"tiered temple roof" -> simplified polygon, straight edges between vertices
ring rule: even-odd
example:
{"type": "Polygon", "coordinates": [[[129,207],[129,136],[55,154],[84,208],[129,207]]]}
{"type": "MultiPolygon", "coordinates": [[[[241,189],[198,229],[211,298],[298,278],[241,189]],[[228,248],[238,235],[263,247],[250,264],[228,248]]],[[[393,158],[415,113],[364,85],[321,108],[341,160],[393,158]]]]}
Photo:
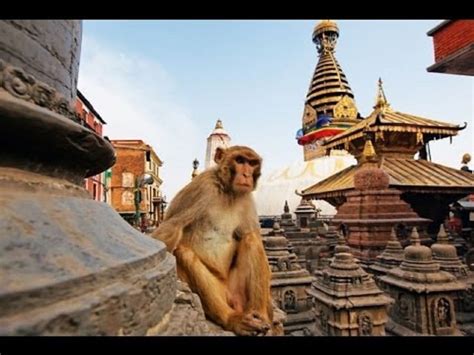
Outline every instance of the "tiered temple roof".
{"type": "MultiPolygon", "coordinates": [[[[378,164],[389,176],[389,187],[398,189],[404,193],[403,197],[422,217],[429,218],[439,223],[447,214],[447,205],[470,193],[474,193],[474,174],[458,169],[451,168],[429,161],[429,148],[427,143],[432,140],[455,136],[464,127],[395,111],[390,106],[386,100],[380,80],[377,101],[373,112],[366,119],[342,133],[325,141],[323,145],[327,153],[332,149],[347,149],[360,161],[366,138],[370,137],[374,144],[378,157],[378,164]],[[442,194],[442,198],[435,198],[434,194],[442,194]],[[419,159],[415,160],[414,155],[419,152],[419,159]]],[[[303,190],[302,194],[305,198],[318,199],[323,199],[337,207],[345,201],[345,194],[349,191],[354,189],[354,176],[361,166],[359,161],[359,165],[351,166],[303,190]]]]}

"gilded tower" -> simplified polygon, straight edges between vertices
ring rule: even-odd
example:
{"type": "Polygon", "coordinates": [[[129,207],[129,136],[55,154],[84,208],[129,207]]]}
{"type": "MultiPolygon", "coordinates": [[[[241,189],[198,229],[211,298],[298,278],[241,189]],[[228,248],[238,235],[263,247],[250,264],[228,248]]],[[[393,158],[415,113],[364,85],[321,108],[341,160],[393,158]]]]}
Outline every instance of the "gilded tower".
{"type": "Polygon", "coordinates": [[[223,128],[222,121],[218,118],[214,129],[207,139],[207,144],[205,165],[205,169],[206,169],[215,165],[214,158],[215,152],[218,147],[226,148],[230,146],[231,138],[223,128]]]}
{"type": "Polygon", "coordinates": [[[299,144],[304,146],[304,156],[305,162],[324,155],[326,151],[320,147],[324,139],[339,134],[356,123],[360,117],[354,100],[354,96],[345,75],[336,59],[334,54],[339,32],[337,24],[330,20],[324,20],[315,26],[313,34],[313,41],[316,45],[319,60],[314,72],[309,88],[305,103],[302,121],[302,129],[298,130],[296,138],[299,144]]]}

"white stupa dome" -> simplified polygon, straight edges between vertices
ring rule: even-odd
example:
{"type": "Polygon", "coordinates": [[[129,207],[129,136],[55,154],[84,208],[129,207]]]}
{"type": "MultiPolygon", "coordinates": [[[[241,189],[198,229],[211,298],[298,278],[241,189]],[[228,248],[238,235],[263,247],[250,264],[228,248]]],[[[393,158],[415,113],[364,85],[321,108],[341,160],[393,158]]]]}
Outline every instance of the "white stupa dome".
{"type": "MultiPolygon", "coordinates": [[[[296,194],[294,190],[300,191],[342,170],[351,165],[357,164],[355,158],[346,152],[333,150],[330,156],[321,157],[305,162],[299,161],[292,164],[275,170],[267,174],[263,172],[254,195],[258,214],[261,216],[270,216],[282,214],[285,200],[287,200],[292,213],[301,202],[301,197],[296,194]]],[[[314,203],[322,215],[333,215],[337,212],[333,206],[322,200],[316,200],[314,203]]]]}

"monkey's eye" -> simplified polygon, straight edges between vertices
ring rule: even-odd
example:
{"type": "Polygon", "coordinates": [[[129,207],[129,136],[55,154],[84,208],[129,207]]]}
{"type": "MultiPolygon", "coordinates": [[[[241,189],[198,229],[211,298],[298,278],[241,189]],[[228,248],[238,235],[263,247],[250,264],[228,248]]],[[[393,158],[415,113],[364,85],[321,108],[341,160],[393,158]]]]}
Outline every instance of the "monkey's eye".
{"type": "Polygon", "coordinates": [[[236,159],[236,163],[240,164],[244,164],[246,159],[245,158],[241,156],[237,156],[236,159]]]}
{"type": "Polygon", "coordinates": [[[257,160],[252,160],[248,163],[253,167],[254,167],[258,165],[259,163],[259,161],[257,160]]]}

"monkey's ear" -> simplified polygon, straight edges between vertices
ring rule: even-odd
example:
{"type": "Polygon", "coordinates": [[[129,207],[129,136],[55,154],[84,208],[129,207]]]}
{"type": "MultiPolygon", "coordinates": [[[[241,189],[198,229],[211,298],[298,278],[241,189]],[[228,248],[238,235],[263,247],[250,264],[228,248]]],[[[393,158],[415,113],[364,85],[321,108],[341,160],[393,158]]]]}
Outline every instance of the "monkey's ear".
{"type": "Polygon", "coordinates": [[[224,156],[224,149],[220,147],[217,147],[215,152],[214,159],[215,163],[218,164],[221,162],[224,156]]]}

